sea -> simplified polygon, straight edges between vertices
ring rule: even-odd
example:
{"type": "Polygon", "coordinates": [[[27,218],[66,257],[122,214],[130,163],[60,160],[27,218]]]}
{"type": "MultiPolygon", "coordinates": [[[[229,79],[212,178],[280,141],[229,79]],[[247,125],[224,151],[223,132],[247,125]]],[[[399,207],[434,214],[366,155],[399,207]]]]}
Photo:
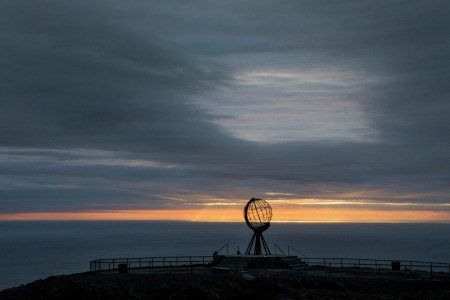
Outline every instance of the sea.
{"type": "MultiPolygon", "coordinates": [[[[213,252],[220,249],[220,254],[234,254],[238,251],[245,252],[253,232],[243,223],[160,222],[154,221],[43,221],[27,222],[0,222],[0,290],[21,285],[50,276],[67,274],[89,271],[89,261],[102,258],[180,256],[211,256],[213,252]]],[[[263,234],[271,251],[280,253],[280,248],[286,252],[288,248],[297,250],[308,257],[331,257],[426,261],[450,263],[450,224],[394,223],[272,223],[270,228],[263,234]]]]}

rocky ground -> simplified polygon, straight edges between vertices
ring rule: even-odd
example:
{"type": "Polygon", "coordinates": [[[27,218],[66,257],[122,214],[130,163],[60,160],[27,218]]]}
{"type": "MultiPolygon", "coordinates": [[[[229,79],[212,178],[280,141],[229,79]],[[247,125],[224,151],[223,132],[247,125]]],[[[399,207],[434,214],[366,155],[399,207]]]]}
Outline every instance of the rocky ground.
{"type": "Polygon", "coordinates": [[[178,274],[152,275],[99,275],[86,273],[61,276],[54,276],[0,292],[0,299],[364,299],[450,299],[450,281],[417,281],[395,280],[337,278],[303,277],[292,274],[280,274],[272,276],[254,276],[246,274],[210,274],[182,275],[178,274]]]}

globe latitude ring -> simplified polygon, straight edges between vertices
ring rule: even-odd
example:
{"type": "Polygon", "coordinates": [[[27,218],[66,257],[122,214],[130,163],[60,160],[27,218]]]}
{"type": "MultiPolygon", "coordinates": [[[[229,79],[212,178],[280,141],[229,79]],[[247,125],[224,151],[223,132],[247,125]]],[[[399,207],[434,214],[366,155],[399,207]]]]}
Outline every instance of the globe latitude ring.
{"type": "Polygon", "coordinates": [[[247,224],[252,230],[262,232],[266,230],[270,227],[270,223],[272,216],[272,209],[270,205],[266,201],[262,199],[252,198],[246,205],[244,209],[244,218],[247,224]]]}

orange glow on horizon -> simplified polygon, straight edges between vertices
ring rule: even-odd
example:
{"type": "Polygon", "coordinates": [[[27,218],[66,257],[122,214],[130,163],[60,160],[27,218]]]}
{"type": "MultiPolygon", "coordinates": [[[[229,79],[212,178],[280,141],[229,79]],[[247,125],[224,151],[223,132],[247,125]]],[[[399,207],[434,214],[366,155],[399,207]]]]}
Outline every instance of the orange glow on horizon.
{"type": "Polygon", "coordinates": [[[0,214],[0,221],[22,221],[53,220],[51,221],[64,220],[143,220],[166,221],[207,221],[228,222],[239,221],[232,218],[233,215],[238,215],[234,210],[231,214],[227,210],[209,209],[207,211],[201,210],[116,210],[94,211],[59,212],[30,212],[22,213],[0,214]]]}
{"type": "Polygon", "coordinates": [[[358,209],[312,208],[303,208],[298,210],[292,209],[281,210],[274,221],[280,221],[284,220],[294,222],[304,221],[305,222],[437,222],[446,223],[450,222],[450,212],[446,211],[433,211],[421,210],[417,211],[411,210],[380,210],[358,209]]]}
{"type": "MultiPolygon", "coordinates": [[[[0,214],[0,221],[43,221],[96,220],[142,220],[165,221],[186,221],[209,222],[243,222],[242,209],[232,208],[208,208],[201,209],[169,210],[118,210],[96,211],[56,212],[32,212],[0,214]]],[[[437,222],[446,223],[450,222],[450,212],[446,211],[432,211],[394,210],[396,211],[382,210],[338,209],[334,208],[314,208],[302,207],[301,209],[297,208],[279,208],[274,211],[272,222],[437,222]]]]}

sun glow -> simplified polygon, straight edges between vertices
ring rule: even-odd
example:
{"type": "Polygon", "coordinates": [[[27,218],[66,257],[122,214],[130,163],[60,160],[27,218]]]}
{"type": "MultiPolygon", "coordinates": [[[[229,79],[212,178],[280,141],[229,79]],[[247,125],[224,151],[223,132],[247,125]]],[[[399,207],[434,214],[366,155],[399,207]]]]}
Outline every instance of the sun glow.
{"type": "Polygon", "coordinates": [[[94,211],[59,212],[30,212],[22,213],[0,214],[0,221],[32,221],[49,220],[53,221],[72,220],[142,220],[165,221],[209,221],[226,222],[241,221],[236,218],[234,220],[232,216],[241,216],[241,211],[229,212],[228,210],[220,209],[203,209],[201,210],[116,210],[94,211]]]}
{"type": "MultiPolygon", "coordinates": [[[[269,202],[273,210],[272,222],[429,222],[450,223],[450,203],[427,203],[413,198],[382,200],[355,196],[336,199],[304,198],[296,197],[295,194],[279,192],[266,192],[264,199],[269,202]]],[[[246,202],[239,199],[230,199],[208,195],[192,195],[188,197],[172,197],[166,201],[177,202],[178,209],[136,209],[69,211],[61,212],[32,212],[0,213],[0,221],[79,220],[133,220],[166,221],[220,222],[243,222],[243,210],[246,202]]]]}
{"type": "MultiPolygon", "coordinates": [[[[216,222],[243,222],[242,212],[242,208],[214,208],[209,206],[201,209],[167,210],[122,210],[88,211],[64,212],[32,212],[0,214],[0,221],[42,221],[49,220],[53,221],[74,220],[130,220],[175,221],[216,222]]],[[[412,210],[381,210],[361,209],[333,208],[326,207],[320,208],[314,207],[288,208],[275,206],[272,222],[277,222],[435,222],[446,223],[450,222],[450,212],[446,211],[412,210]]]]}

